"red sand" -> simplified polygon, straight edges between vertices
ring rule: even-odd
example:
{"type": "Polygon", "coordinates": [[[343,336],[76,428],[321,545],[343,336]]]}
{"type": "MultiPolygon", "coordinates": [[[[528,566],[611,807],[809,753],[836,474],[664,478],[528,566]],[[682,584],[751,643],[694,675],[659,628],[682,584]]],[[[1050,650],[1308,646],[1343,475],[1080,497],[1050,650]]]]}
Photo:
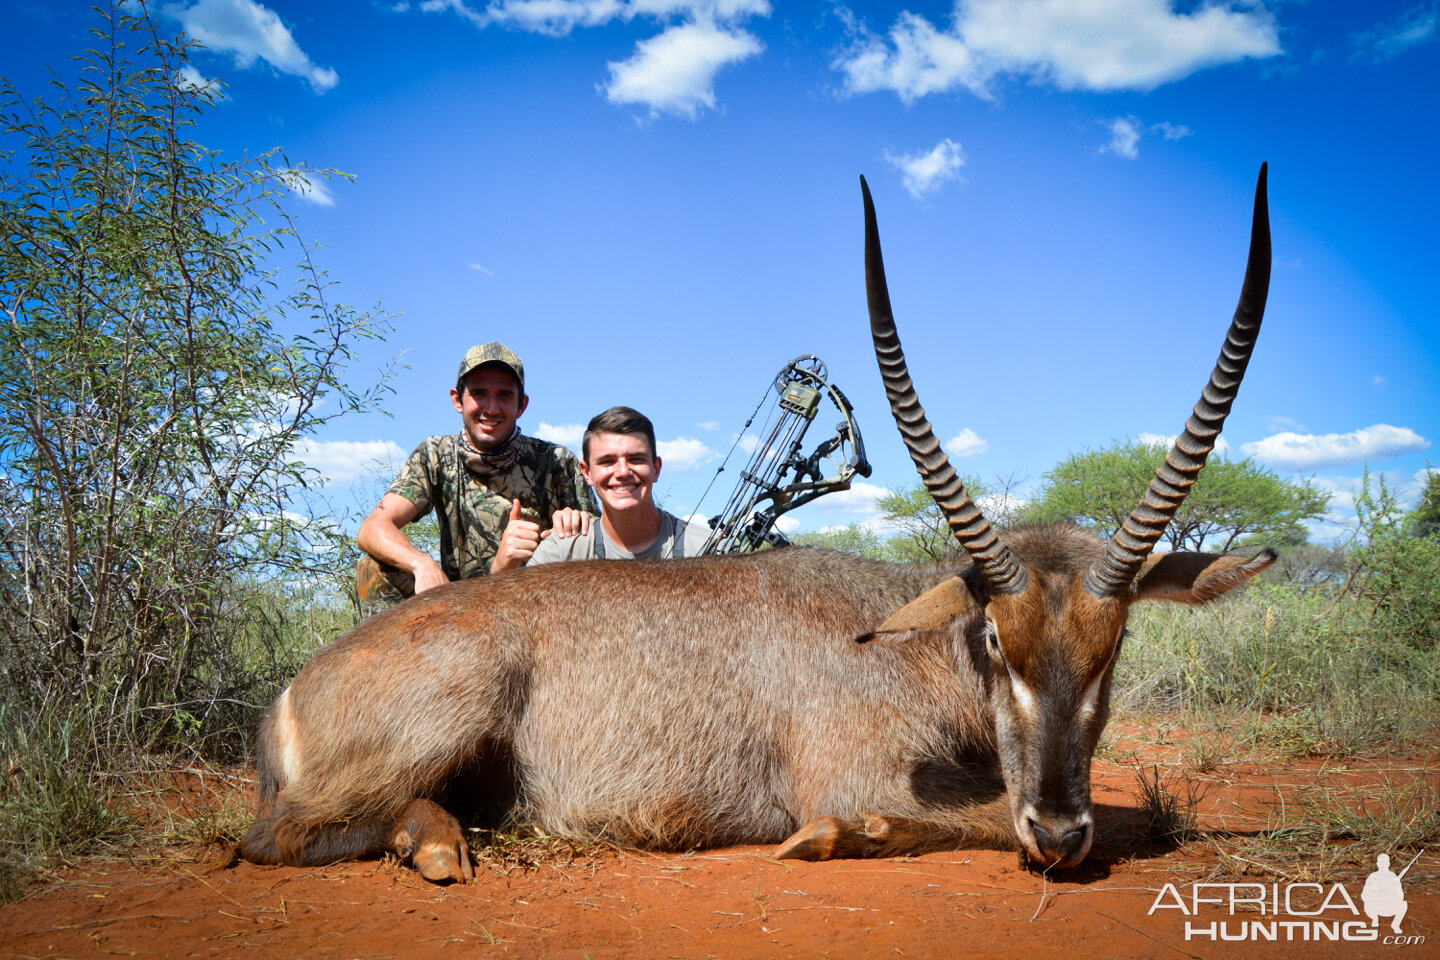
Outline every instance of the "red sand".
{"type": "MultiPolygon", "coordinates": [[[[1194,882],[1278,884],[1283,898],[1286,877],[1265,873],[1243,876],[1244,862],[1224,858],[1271,821],[1278,798],[1291,805],[1304,791],[1327,787],[1338,797],[1382,796],[1388,784],[1418,783],[1431,791],[1440,787],[1440,755],[1234,764],[1194,777],[1209,789],[1200,807],[1202,828],[1235,832],[1165,852],[1135,846],[1137,790],[1133,763],[1096,762],[1094,789],[1100,840],[1084,867],[1053,879],[1020,871],[1015,853],[961,851],[876,861],[780,862],[769,858],[770,848],[744,847],[673,856],[600,849],[577,858],[553,857],[532,868],[481,866],[476,883],[435,887],[391,861],[348,863],[320,869],[267,868],[245,863],[219,870],[183,860],[84,861],[0,912],[0,957],[338,957],[751,958],[1180,957],[1277,957],[1324,958],[1440,956],[1440,851],[1426,852],[1404,881],[1410,909],[1401,929],[1425,943],[1301,941],[1302,932],[1316,933],[1306,918],[1202,905],[1197,916],[1152,907],[1167,882],[1188,905],[1194,882]],[[1224,921],[1230,934],[1278,920],[1304,925],[1276,928],[1277,942],[1222,943],[1185,934],[1187,921],[1204,930],[1224,921]]],[[[1367,865],[1353,859],[1320,888],[1329,896],[1338,878],[1357,908],[1367,865]]],[[[1149,762],[1177,764],[1182,751],[1176,744],[1141,746],[1125,743],[1149,762]]],[[[1361,924],[1352,935],[1372,928],[1337,904],[1318,920],[1361,924]]],[[[1318,906],[1317,888],[1295,889],[1296,910],[1318,906]]],[[[1292,862],[1292,881],[1317,879],[1292,862]]],[[[1228,888],[1208,888],[1201,895],[1224,898],[1228,888]]]]}

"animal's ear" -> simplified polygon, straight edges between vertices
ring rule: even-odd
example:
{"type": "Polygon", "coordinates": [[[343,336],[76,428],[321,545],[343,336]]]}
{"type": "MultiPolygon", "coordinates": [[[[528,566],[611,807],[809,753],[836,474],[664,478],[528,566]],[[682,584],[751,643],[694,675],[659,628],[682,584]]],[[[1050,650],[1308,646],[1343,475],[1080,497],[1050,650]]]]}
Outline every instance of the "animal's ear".
{"type": "Polygon", "coordinates": [[[978,610],[978,605],[964,579],[957,576],[946,579],[896,611],[875,631],[875,635],[911,631],[944,629],[960,616],[978,610]]]}
{"type": "Polygon", "coordinates": [[[1177,552],[1154,555],[1147,559],[1136,579],[1135,600],[1158,599],[1190,604],[1201,604],[1217,598],[1245,583],[1275,562],[1277,555],[1273,549],[1267,548],[1252,558],[1191,552],[1177,552]]]}

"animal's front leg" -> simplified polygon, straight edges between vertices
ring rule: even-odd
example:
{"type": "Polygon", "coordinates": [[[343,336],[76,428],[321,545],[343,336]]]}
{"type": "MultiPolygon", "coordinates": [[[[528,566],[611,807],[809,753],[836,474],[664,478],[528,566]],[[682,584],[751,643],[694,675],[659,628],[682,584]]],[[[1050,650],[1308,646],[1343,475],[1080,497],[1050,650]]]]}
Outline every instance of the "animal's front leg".
{"type": "Polygon", "coordinates": [[[1014,848],[1015,836],[1003,803],[981,804],[952,821],[938,822],[867,813],[855,821],[828,816],[813,819],[781,844],[774,856],[779,859],[826,860],[831,859],[889,857],[971,846],[1014,848]]]}
{"type": "Polygon", "coordinates": [[[934,848],[936,841],[954,840],[954,831],[932,823],[867,813],[853,821],[826,815],[811,821],[782,843],[775,856],[780,859],[824,860],[891,856],[934,848]]]}
{"type": "Polygon", "coordinates": [[[425,879],[436,883],[463,882],[474,879],[474,869],[467,843],[458,821],[440,806],[429,800],[415,798],[404,807],[397,818],[392,836],[392,847],[402,859],[407,859],[425,879]]]}
{"type": "Polygon", "coordinates": [[[795,859],[817,861],[841,858],[853,858],[867,856],[866,850],[869,840],[863,833],[860,821],[846,820],[831,816],[824,816],[812,820],[782,843],[774,855],[777,859],[795,859]]]}

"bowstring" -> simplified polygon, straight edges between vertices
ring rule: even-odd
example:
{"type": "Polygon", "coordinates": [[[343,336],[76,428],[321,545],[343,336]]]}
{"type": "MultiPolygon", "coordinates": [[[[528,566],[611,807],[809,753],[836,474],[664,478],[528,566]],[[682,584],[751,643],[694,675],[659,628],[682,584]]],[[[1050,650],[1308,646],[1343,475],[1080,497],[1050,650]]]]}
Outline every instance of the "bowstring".
{"type": "MultiPolygon", "coordinates": [[[[725,456],[690,513],[691,518],[697,515],[703,516],[700,509],[716,482],[725,470],[729,460],[766,402],[772,388],[766,387],[753,410],[736,436],[725,456]]],[[[772,413],[767,413],[766,418],[761,428],[762,432],[768,427],[772,413]]],[[[677,545],[672,544],[671,551],[672,559],[677,545]]],[[[778,408],[778,399],[774,405],[778,408]]],[[[723,512],[716,516],[723,516],[723,512]]]]}

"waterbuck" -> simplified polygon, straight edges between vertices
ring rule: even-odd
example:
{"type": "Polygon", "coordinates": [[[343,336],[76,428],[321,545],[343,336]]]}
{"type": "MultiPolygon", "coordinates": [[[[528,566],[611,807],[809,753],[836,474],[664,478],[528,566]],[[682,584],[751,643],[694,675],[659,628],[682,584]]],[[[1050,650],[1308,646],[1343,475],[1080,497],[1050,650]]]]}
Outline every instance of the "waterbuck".
{"type": "Polygon", "coordinates": [[[872,334],[892,411],[920,473],[968,556],[950,570],[916,570],[808,548],[686,560],[556,564],[457,583],[419,595],[324,647],[272,706],[259,729],[259,817],[240,845],[252,862],[304,865],[393,851],[433,881],[472,878],[469,850],[454,811],[510,824],[658,849],[779,842],[778,857],[814,859],[892,855],[966,846],[1016,847],[1036,866],[1070,867],[1084,860],[1094,838],[1088,769],[1108,712],[1110,682],[1131,603],[1146,599],[1204,603],[1247,581],[1275,560],[1272,550],[1247,559],[1186,552],[1149,555],[1212,450],[1243,374],[1262,318],[1271,260],[1263,166],[1256,193],[1249,260],[1238,311],[1202,399],[1141,503],[1108,543],[1068,524],[995,531],[975,506],[941,451],[910,382],[893,321],[871,197],[865,184],[866,271],[872,334]]]}

